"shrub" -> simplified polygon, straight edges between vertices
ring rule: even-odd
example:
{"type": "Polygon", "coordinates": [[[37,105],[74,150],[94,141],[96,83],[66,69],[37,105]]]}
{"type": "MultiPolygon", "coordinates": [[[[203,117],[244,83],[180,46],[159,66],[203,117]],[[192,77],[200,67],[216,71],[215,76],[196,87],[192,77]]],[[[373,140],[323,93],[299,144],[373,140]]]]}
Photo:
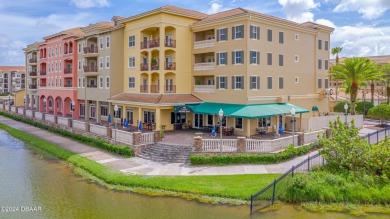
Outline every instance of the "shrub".
{"type": "Polygon", "coordinates": [[[380,104],[380,105],[373,107],[368,111],[368,116],[373,119],[377,119],[381,121],[382,125],[386,120],[390,120],[390,105],[384,104],[380,104]]]}
{"type": "Polygon", "coordinates": [[[28,119],[13,115],[2,112],[0,112],[0,115],[10,118],[14,120],[18,121],[37,127],[48,131],[62,136],[70,138],[77,141],[88,145],[106,150],[110,152],[124,156],[129,157],[133,156],[133,150],[127,146],[114,145],[107,142],[99,138],[92,138],[73,133],[68,131],[56,128],[54,128],[45,124],[28,119]]]}
{"type": "Polygon", "coordinates": [[[356,104],[356,108],[355,109],[358,114],[363,114],[364,109],[365,110],[364,115],[368,115],[367,114],[370,108],[374,107],[374,106],[371,102],[367,101],[359,102],[356,104]]]}
{"type": "Polygon", "coordinates": [[[190,163],[193,165],[218,165],[241,164],[270,164],[279,163],[293,158],[299,156],[306,154],[313,149],[316,149],[320,147],[320,145],[316,143],[313,144],[296,148],[291,145],[282,152],[275,154],[241,154],[216,156],[196,155],[190,155],[190,163]]]}
{"type": "Polygon", "coordinates": [[[344,113],[345,111],[344,106],[346,102],[348,106],[348,109],[351,109],[351,105],[350,101],[342,100],[344,101],[341,101],[337,102],[337,103],[334,107],[334,112],[342,112],[344,113]]]}

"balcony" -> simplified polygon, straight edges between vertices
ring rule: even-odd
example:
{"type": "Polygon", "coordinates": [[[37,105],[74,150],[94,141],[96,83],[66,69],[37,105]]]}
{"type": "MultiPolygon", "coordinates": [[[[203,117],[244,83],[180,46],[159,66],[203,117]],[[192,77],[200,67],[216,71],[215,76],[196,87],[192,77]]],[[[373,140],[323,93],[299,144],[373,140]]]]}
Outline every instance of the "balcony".
{"type": "Polygon", "coordinates": [[[148,93],[148,85],[140,85],[140,93],[148,93]]]}
{"type": "Polygon", "coordinates": [[[73,54],[73,48],[70,48],[69,51],[64,51],[64,55],[69,55],[73,54]]]}
{"type": "Polygon", "coordinates": [[[92,46],[94,47],[84,47],[83,50],[83,55],[86,56],[90,57],[93,56],[98,56],[98,47],[96,46],[92,46]]]}
{"type": "Polygon", "coordinates": [[[72,74],[72,68],[65,68],[64,70],[64,74],[72,74]]]}
{"type": "Polygon", "coordinates": [[[64,84],[64,87],[73,87],[72,84],[64,84]]]}
{"type": "Polygon", "coordinates": [[[154,39],[156,40],[150,40],[145,42],[141,42],[141,49],[155,48],[160,46],[160,42],[159,39],[154,39]]]}
{"type": "Polygon", "coordinates": [[[40,56],[40,59],[46,59],[46,56],[40,56]]]}
{"type": "Polygon", "coordinates": [[[97,84],[88,84],[87,87],[90,88],[97,88],[97,84]]]}
{"type": "Polygon", "coordinates": [[[215,62],[206,62],[202,63],[195,63],[194,66],[194,71],[210,70],[213,70],[215,66],[215,62]]]}
{"type": "Polygon", "coordinates": [[[0,83],[3,83],[3,79],[0,79],[0,83]]]}
{"type": "Polygon", "coordinates": [[[214,93],[215,89],[215,86],[213,85],[194,85],[194,92],[203,93],[214,93]]]}
{"type": "Polygon", "coordinates": [[[141,72],[142,71],[148,71],[148,63],[144,63],[140,65],[141,72]]]}
{"type": "Polygon", "coordinates": [[[165,39],[165,47],[177,48],[176,47],[176,40],[171,39],[167,39],[166,41],[165,39]]]}
{"type": "Polygon", "coordinates": [[[37,76],[37,72],[33,71],[30,71],[29,74],[30,77],[36,77],[37,76]]]}
{"type": "Polygon", "coordinates": [[[165,85],[164,88],[164,93],[176,93],[176,85],[165,85]]]}
{"type": "Polygon", "coordinates": [[[46,74],[46,70],[40,70],[40,74],[41,76],[45,76],[46,74]]]}
{"type": "Polygon", "coordinates": [[[213,47],[214,47],[215,43],[215,39],[210,39],[208,40],[195,41],[194,44],[194,49],[208,48],[213,47]]]}
{"type": "Polygon", "coordinates": [[[152,63],[151,68],[151,70],[159,70],[159,63],[152,63]]]}
{"type": "Polygon", "coordinates": [[[29,60],[29,64],[32,65],[36,65],[37,63],[37,58],[35,57],[30,59],[29,60]]]}
{"type": "Polygon", "coordinates": [[[84,73],[87,74],[98,74],[98,70],[97,66],[83,66],[84,73]]]}
{"type": "Polygon", "coordinates": [[[176,63],[174,62],[166,62],[165,65],[165,70],[176,70],[176,63]]]}
{"type": "Polygon", "coordinates": [[[37,90],[37,85],[29,85],[29,89],[35,90],[36,88],[37,90]]]}
{"type": "Polygon", "coordinates": [[[40,87],[46,87],[46,84],[44,83],[42,84],[41,82],[40,87]]]}
{"type": "Polygon", "coordinates": [[[159,91],[159,85],[152,85],[150,86],[151,92],[152,93],[159,93],[160,89],[159,91]]]}

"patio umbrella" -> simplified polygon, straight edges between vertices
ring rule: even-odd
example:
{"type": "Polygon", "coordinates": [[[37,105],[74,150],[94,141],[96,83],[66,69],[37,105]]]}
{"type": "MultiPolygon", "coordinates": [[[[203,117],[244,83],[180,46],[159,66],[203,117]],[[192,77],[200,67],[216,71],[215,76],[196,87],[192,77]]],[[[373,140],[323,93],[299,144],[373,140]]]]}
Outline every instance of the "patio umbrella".
{"type": "Polygon", "coordinates": [[[280,124],[279,125],[278,133],[281,134],[283,134],[284,133],[283,126],[284,125],[280,124]]]}
{"type": "Polygon", "coordinates": [[[138,127],[138,131],[142,131],[143,127],[142,126],[142,122],[141,120],[138,127]]]}
{"type": "Polygon", "coordinates": [[[123,128],[127,128],[128,127],[128,123],[127,118],[125,118],[124,117],[123,128]]]}
{"type": "Polygon", "coordinates": [[[108,118],[107,122],[110,123],[111,123],[111,116],[112,115],[108,114],[108,118]]]}
{"type": "Polygon", "coordinates": [[[212,137],[215,137],[216,135],[216,130],[215,125],[212,125],[211,134],[212,137]]]}

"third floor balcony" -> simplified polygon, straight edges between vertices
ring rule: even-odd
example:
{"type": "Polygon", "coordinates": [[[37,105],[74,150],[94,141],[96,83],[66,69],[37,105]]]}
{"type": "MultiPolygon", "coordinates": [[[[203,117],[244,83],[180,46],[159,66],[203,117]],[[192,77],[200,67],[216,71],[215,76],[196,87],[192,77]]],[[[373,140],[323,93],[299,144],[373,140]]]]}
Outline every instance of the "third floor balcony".
{"type": "Polygon", "coordinates": [[[40,70],[40,74],[41,76],[45,76],[46,74],[46,70],[40,70]]]}
{"type": "Polygon", "coordinates": [[[29,85],[29,89],[33,90],[37,89],[37,85],[35,84],[31,85],[29,85]]]}
{"type": "Polygon", "coordinates": [[[91,46],[87,47],[84,47],[83,50],[83,55],[86,56],[90,57],[93,56],[98,56],[98,47],[96,46],[91,46]]]}
{"type": "Polygon", "coordinates": [[[148,69],[148,63],[142,63],[140,66],[141,71],[148,71],[149,67],[148,69]]]}
{"type": "Polygon", "coordinates": [[[37,76],[37,72],[35,71],[30,71],[29,74],[30,77],[36,77],[37,76]]]}
{"type": "Polygon", "coordinates": [[[153,39],[155,40],[150,40],[141,42],[141,49],[145,49],[159,47],[160,45],[160,40],[158,39],[153,39]]]}
{"type": "Polygon", "coordinates": [[[98,70],[97,66],[83,66],[83,69],[85,74],[94,75],[98,74],[98,70]]]}
{"type": "Polygon", "coordinates": [[[37,57],[33,57],[29,59],[29,64],[32,65],[37,65],[37,57]]]}
{"type": "Polygon", "coordinates": [[[64,74],[72,74],[72,68],[65,68],[64,70],[64,74]]]}

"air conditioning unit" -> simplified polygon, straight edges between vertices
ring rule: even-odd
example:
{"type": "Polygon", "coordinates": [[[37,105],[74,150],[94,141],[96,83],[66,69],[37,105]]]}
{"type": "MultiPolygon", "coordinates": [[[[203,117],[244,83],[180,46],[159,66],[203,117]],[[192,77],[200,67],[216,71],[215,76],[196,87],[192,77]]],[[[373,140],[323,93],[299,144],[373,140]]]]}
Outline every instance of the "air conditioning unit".
{"type": "Polygon", "coordinates": [[[333,93],[333,89],[325,89],[325,95],[332,95],[333,93]]]}

